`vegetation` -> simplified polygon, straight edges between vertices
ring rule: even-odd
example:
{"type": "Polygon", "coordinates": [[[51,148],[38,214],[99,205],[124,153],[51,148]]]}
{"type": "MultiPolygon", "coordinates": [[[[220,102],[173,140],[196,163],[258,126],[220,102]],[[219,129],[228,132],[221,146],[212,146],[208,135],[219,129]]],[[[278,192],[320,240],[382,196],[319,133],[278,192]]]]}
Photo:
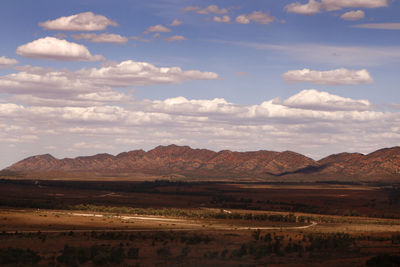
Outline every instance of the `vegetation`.
{"type": "Polygon", "coordinates": [[[10,264],[11,265],[33,265],[38,263],[41,259],[41,257],[35,252],[30,249],[26,249],[26,250],[19,248],[14,248],[10,247],[6,249],[0,249],[0,265],[10,264]]]}

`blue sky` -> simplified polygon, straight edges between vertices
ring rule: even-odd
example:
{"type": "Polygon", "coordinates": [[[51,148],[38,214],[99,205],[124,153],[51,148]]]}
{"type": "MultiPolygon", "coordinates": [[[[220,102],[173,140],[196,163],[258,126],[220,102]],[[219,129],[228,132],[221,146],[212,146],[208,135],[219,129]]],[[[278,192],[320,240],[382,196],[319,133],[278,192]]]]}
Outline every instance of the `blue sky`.
{"type": "Polygon", "coordinates": [[[198,148],[244,150],[293,150],[317,159],[332,153],[351,151],[367,153],[379,148],[398,145],[400,140],[400,99],[398,90],[400,55],[400,2],[392,0],[325,0],[245,1],[241,0],[195,1],[162,0],[154,1],[97,1],[3,0],[0,12],[0,127],[4,128],[0,135],[0,168],[28,156],[48,152],[60,158],[106,152],[113,154],[139,148],[149,149],[157,145],[174,143],[198,148]]]}

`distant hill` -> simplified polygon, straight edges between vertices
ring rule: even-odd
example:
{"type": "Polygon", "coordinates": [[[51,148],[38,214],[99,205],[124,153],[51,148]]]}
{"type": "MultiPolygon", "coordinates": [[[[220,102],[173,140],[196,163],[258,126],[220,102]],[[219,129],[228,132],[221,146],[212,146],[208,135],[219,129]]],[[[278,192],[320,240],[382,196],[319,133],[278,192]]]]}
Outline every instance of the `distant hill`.
{"type": "Polygon", "coordinates": [[[208,179],[227,180],[244,179],[252,181],[275,180],[283,181],[290,180],[395,180],[400,181],[400,147],[387,148],[376,151],[367,155],[356,153],[344,153],[332,155],[317,161],[300,154],[289,151],[279,152],[262,150],[250,152],[234,152],[227,150],[216,152],[205,149],[193,149],[187,146],[168,145],[170,146],[159,146],[149,151],[137,150],[121,153],[115,156],[108,154],[100,154],[84,157],[57,159],[49,154],[33,156],[18,162],[3,170],[3,172],[10,172],[29,177],[46,178],[79,177],[84,178],[105,177],[148,177],[190,179],[208,179]]]}

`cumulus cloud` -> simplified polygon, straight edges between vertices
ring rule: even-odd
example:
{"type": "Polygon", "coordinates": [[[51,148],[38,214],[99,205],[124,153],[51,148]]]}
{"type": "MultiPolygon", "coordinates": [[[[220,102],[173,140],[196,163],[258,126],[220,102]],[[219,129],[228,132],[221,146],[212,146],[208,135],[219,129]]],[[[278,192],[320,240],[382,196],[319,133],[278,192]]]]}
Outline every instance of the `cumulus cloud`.
{"type": "Polygon", "coordinates": [[[0,59],[0,69],[3,68],[8,68],[13,66],[14,65],[18,64],[18,61],[15,59],[8,58],[4,56],[1,56],[0,59]]]}
{"type": "Polygon", "coordinates": [[[400,30],[400,23],[370,23],[368,24],[363,24],[353,25],[352,27],[369,29],[373,29],[388,30],[400,30]]]}
{"type": "Polygon", "coordinates": [[[84,77],[89,80],[99,85],[103,84],[115,87],[124,87],[144,85],[165,84],[181,83],[181,82],[193,80],[199,80],[218,79],[218,74],[211,72],[203,72],[196,70],[191,70],[185,71],[178,67],[158,67],[146,62],[138,62],[130,60],[126,60],[116,65],[99,68],[85,69],[76,72],[80,77],[84,77]]]}
{"type": "Polygon", "coordinates": [[[229,23],[231,20],[229,16],[226,15],[221,17],[217,16],[214,16],[213,20],[216,22],[223,23],[229,23]]]}
{"type": "Polygon", "coordinates": [[[374,8],[385,7],[388,5],[387,0],[322,0],[323,9],[324,8],[328,11],[340,10],[343,8],[374,8]]]}
{"type": "Polygon", "coordinates": [[[308,69],[296,70],[291,70],[287,72],[282,75],[283,79],[287,82],[308,82],[317,84],[330,85],[347,85],[354,84],[373,83],[373,80],[369,73],[366,69],[356,70],[350,70],[343,68],[333,70],[325,71],[316,71],[308,69]]]}
{"type": "Polygon", "coordinates": [[[186,40],[187,39],[183,36],[179,35],[175,35],[167,38],[164,39],[169,42],[180,41],[186,40]]]}
{"type": "Polygon", "coordinates": [[[333,11],[340,10],[344,8],[370,8],[387,7],[387,0],[321,0],[320,2],[316,0],[309,0],[308,3],[295,2],[285,6],[285,10],[290,13],[295,13],[305,15],[312,15],[320,12],[324,10],[329,11],[333,11]]]}
{"type": "Polygon", "coordinates": [[[0,76],[0,92],[13,94],[13,100],[19,102],[35,105],[63,106],[68,105],[75,106],[100,105],[103,103],[127,103],[133,101],[132,97],[115,91],[114,88],[123,88],[144,85],[167,84],[181,83],[186,81],[218,79],[218,74],[211,72],[203,72],[196,70],[183,70],[178,67],[157,67],[149,63],[130,60],[97,68],[87,69],[83,69],[76,71],[46,69],[38,67],[24,66],[18,68],[20,72],[9,74],[4,76],[0,76]]]}
{"type": "Polygon", "coordinates": [[[170,24],[167,25],[174,27],[172,26],[178,26],[182,24],[183,22],[177,19],[173,20],[174,21],[170,24]]]}
{"type": "Polygon", "coordinates": [[[304,90],[295,95],[292,96],[281,103],[288,107],[315,110],[329,110],[333,111],[344,110],[354,110],[363,111],[372,109],[372,104],[367,100],[355,100],[350,98],[346,98],[328,93],[329,92],[320,92],[316,90],[313,89],[309,90],[304,90]]]}
{"type": "Polygon", "coordinates": [[[285,6],[285,10],[290,13],[295,13],[305,15],[312,15],[317,13],[320,12],[321,8],[321,3],[316,1],[317,0],[309,0],[309,2],[305,4],[304,4],[297,2],[289,4],[290,5],[285,6]]]}
{"type": "Polygon", "coordinates": [[[105,33],[101,34],[89,33],[83,33],[79,34],[75,34],[71,36],[77,40],[87,40],[96,43],[110,43],[123,44],[128,42],[128,38],[117,34],[109,34],[105,33]]]}
{"type": "Polygon", "coordinates": [[[170,32],[172,31],[168,28],[162,25],[158,24],[159,25],[150,26],[146,29],[145,33],[158,32],[156,33],[161,32],[170,32]]]}
{"type": "Polygon", "coordinates": [[[255,11],[250,14],[243,14],[236,17],[235,21],[240,24],[248,24],[252,21],[261,24],[268,24],[273,22],[277,19],[276,18],[270,15],[268,11],[264,13],[260,11],[255,11]]]}
{"type": "Polygon", "coordinates": [[[343,14],[339,17],[345,20],[350,20],[352,21],[361,19],[365,17],[365,13],[361,10],[358,10],[354,11],[350,11],[343,14]]]}
{"type": "Polygon", "coordinates": [[[109,26],[119,26],[115,21],[113,21],[102,15],[97,15],[91,12],[85,12],[69,16],[65,16],[58,18],[54,20],[49,20],[45,22],[40,22],[39,25],[40,26],[47,30],[72,31],[98,31],[105,30],[109,26]]]}
{"type": "Polygon", "coordinates": [[[21,56],[25,57],[41,59],[57,60],[64,61],[95,61],[104,60],[104,57],[100,55],[92,55],[86,47],[82,45],[64,40],[58,39],[54,37],[45,37],[20,46],[17,48],[16,53],[21,56]]]}
{"type": "Polygon", "coordinates": [[[184,11],[193,11],[198,14],[204,14],[202,15],[213,14],[227,14],[228,12],[229,11],[225,8],[220,8],[216,5],[209,5],[209,6],[205,8],[201,8],[197,6],[189,6],[185,8],[184,7],[184,11]]]}

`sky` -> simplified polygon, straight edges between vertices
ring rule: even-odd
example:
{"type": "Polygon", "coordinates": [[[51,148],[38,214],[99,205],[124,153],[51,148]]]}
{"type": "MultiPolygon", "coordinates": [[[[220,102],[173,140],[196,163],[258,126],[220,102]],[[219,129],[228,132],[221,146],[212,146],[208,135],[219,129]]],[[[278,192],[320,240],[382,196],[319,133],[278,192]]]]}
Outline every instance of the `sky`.
{"type": "Polygon", "coordinates": [[[59,158],[108,153],[113,154],[138,149],[148,150],[160,145],[178,144],[217,151],[227,149],[238,151],[270,150],[279,151],[291,150],[316,159],[344,151],[369,153],[379,148],[397,146],[400,142],[400,0],[394,0],[196,0],[160,0],[146,1],[124,0],[75,0],[65,1],[43,0],[1,0],[0,17],[0,169],[32,155],[49,153],[59,158]]]}

